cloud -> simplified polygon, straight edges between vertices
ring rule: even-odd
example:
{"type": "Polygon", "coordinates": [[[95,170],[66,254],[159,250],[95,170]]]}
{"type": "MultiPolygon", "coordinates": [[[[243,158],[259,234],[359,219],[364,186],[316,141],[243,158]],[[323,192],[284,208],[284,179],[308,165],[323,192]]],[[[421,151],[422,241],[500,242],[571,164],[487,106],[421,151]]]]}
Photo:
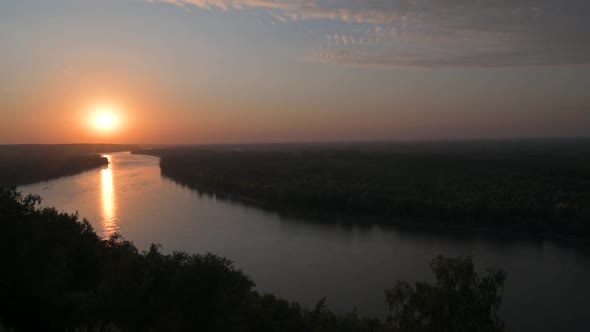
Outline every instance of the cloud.
{"type": "MultiPolygon", "coordinates": [[[[369,8],[357,8],[345,6],[323,6],[322,1],[315,0],[211,0],[146,0],[154,3],[158,2],[169,3],[185,8],[190,5],[209,10],[217,8],[221,10],[255,8],[274,10],[283,12],[283,15],[294,21],[301,20],[317,20],[322,19],[361,23],[383,23],[392,22],[397,18],[395,13],[369,8]]],[[[338,3],[333,0],[325,0],[326,4],[331,4],[338,3]]]]}
{"type": "Polygon", "coordinates": [[[334,22],[331,32],[322,32],[320,36],[332,36],[332,38],[322,38],[327,45],[311,52],[306,59],[313,61],[365,66],[421,66],[426,67],[449,66],[465,66],[488,67],[590,64],[590,44],[587,39],[590,34],[590,1],[584,0],[361,0],[149,0],[153,2],[169,2],[183,7],[192,6],[210,10],[264,9],[281,22],[313,20],[325,20],[334,22]],[[364,32],[360,32],[350,26],[363,26],[364,32]]]}
{"type": "Polygon", "coordinates": [[[272,12],[273,11],[269,11],[268,14],[273,17],[279,21],[283,23],[285,23],[289,20],[287,18],[280,15],[272,12]]]}

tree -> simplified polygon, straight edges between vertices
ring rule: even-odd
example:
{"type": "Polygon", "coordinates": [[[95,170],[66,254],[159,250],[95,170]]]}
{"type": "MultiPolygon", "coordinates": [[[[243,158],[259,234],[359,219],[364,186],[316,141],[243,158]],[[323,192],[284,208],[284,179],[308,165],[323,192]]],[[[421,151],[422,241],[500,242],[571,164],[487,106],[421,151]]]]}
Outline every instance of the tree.
{"type": "Polygon", "coordinates": [[[159,246],[153,244],[148,251],[141,251],[118,234],[106,239],[99,238],[87,220],[80,221],[78,216],[59,212],[52,208],[39,208],[40,197],[31,195],[25,197],[13,187],[6,188],[0,187],[0,229],[2,233],[0,244],[0,332],[15,331],[157,331],[308,332],[372,332],[391,331],[391,326],[387,326],[378,320],[360,317],[355,312],[348,314],[336,314],[325,308],[325,299],[321,300],[313,310],[271,295],[262,295],[254,290],[254,282],[228,259],[209,253],[192,255],[184,252],[162,253],[159,246]]]}
{"type": "Polygon", "coordinates": [[[504,331],[504,321],[497,315],[502,299],[501,295],[506,275],[503,270],[494,268],[486,270],[487,275],[480,277],[475,271],[473,260],[469,257],[448,258],[443,256],[438,256],[431,261],[430,265],[437,282],[433,285],[423,282],[417,282],[413,288],[406,282],[400,281],[391,289],[385,291],[391,314],[388,318],[395,328],[407,332],[417,331],[422,332],[432,331],[443,332],[469,332],[473,331],[484,332],[504,331]]]}

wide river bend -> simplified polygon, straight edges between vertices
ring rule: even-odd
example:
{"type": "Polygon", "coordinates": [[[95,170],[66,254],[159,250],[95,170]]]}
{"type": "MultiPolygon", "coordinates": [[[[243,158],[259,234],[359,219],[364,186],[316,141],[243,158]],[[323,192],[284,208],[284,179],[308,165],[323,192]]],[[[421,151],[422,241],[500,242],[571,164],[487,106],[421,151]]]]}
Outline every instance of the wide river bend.
{"type": "Polygon", "coordinates": [[[267,292],[311,306],[325,295],[329,309],[341,312],[355,309],[362,314],[384,317],[387,311],[383,291],[401,279],[412,282],[433,280],[427,262],[436,255],[472,255],[478,267],[499,266],[508,272],[502,313],[509,331],[590,331],[590,254],[588,249],[543,240],[501,236],[487,233],[431,230],[413,230],[375,227],[365,228],[319,224],[287,217],[209,195],[203,195],[161,176],[157,158],[143,155],[133,155],[126,152],[109,154],[110,166],[76,175],[20,187],[24,193],[35,193],[42,196],[44,206],[55,206],[59,211],[76,212],[90,220],[102,237],[117,231],[141,249],[147,249],[150,243],[160,243],[166,251],[178,250],[193,253],[212,252],[229,258],[256,281],[258,291],[267,292]]]}

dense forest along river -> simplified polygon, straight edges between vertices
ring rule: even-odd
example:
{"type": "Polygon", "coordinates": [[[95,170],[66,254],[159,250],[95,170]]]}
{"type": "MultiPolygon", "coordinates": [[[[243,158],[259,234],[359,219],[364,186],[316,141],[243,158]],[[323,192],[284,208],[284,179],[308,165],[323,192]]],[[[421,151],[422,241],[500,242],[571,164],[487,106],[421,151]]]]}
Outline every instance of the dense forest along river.
{"type": "Polygon", "coordinates": [[[229,258],[256,281],[258,291],[267,292],[311,306],[325,295],[328,308],[341,312],[356,309],[361,314],[384,317],[387,310],[383,291],[401,279],[412,282],[433,280],[428,263],[436,255],[473,255],[478,268],[499,266],[508,272],[502,314],[509,331],[588,331],[590,327],[590,256],[588,250],[549,241],[502,237],[483,233],[431,230],[414,231],[376,227],[364,228],[312,223],[290,218],[196,192],[161,176],[157,157],[116,153],[107,156],[111,162],[108,168],[92,170],[77,175],[21,187],[23,193],[35,193],[42,196],[44,206],[55,206],[59,211],[76,212],[90,220],[97,232],[104,236],[117,231],[141,249],[147,249],[150,243],[162,244],[165,251],[180,250],[192,253],[212,252],[229,258]]]}

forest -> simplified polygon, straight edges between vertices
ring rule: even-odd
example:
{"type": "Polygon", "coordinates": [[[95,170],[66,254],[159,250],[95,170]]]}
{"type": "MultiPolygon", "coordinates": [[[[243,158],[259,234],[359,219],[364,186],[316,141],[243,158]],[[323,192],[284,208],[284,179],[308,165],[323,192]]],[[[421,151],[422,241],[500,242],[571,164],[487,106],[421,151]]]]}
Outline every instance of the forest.
{"type": "Polygon", "coordinates": [[[101,167],[108,165],[108,159],[99,155],[105,153],[129,150],[136,147],[132,145],[104,144],[63,144],[53,145],[33,144],[31,145],[0,145],[0,185],[20,185],[44,181],[63,176],[71,175],[94,168],[101,167]]]}
{"type": "Polygon", "coordinates": [[[573,142],[551,143],[534,141],[517,144],[504,143],[483,145],[471,144],[458,145],[438,143],[434,145],[340,145],[224,147],[185,147],[138,150],[133,152],[162,156],[160,164],[162,175],[202,192],[228,196],[233,199],[256,204],[285,213],[318,215],[317,222],[349,222],[363,225],[411,223],[525,232],[544,236],[586,240],[590,234],[590,150],[587,143],[573,142]]]}
{"type": "Polygon", "coordinates": [[[0,331],[284,331],[504,331],[504,324],[499,314],[506,273],[500,269],[488,269],[480,276],[471,257],[435,257],[430,263],[435,283],[418,282],[413,285],[403,281],[392,281],[392,288],[384,291],[384,304],[390,308],[387,319],[367,318],[355,312],[336,314],[327,308],[328,299],[319,294],[317,303],[312,309],[269,294],[261,294],[254,290],[255,283],[246,273],[235,268],[231,261],[211,253],[189,254],[182,252],[166,253],[155,243],[147,251],[141,251],[118,234],[106,239],[99,238],[88,220],[69,214],[57,212],[54,208],[39,208],[40,196],[24,196],[13,187],[0,187],[0,226],[3,236],[0,246],[0,260],[3,266],[0,275],[0,331]]]}

